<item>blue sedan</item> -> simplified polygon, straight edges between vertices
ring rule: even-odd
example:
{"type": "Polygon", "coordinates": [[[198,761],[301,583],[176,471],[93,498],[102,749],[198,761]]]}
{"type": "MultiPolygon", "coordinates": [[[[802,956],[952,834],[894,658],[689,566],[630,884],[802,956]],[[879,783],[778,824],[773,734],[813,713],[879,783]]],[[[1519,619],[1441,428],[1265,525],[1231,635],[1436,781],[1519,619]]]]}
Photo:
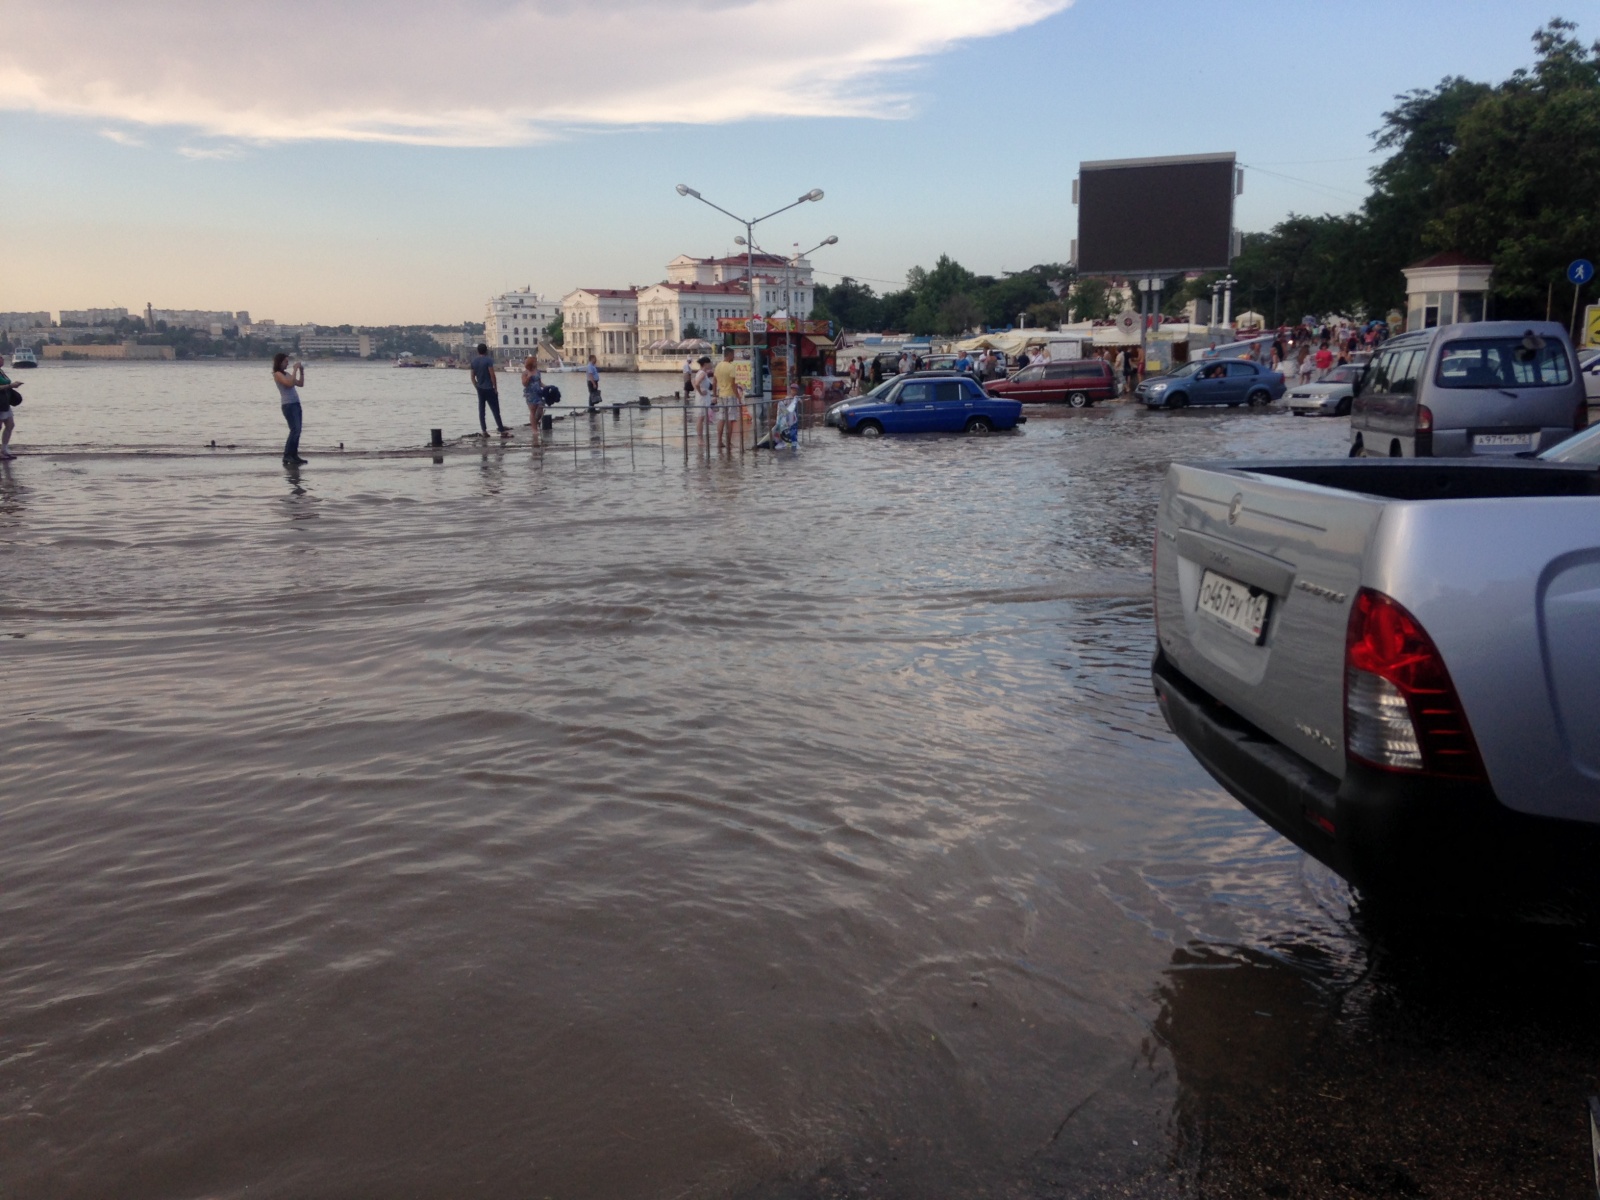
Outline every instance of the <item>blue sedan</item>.
{"type": "Polygon", "coordinates": [[[867,395],[836,404],[827,410],[824,422],[847,432],[873,438],[886,433],[961,432],[976,435],[1011,429],[1024,422],[1019,401],[989,396],[973,378],[945,373],[911,373],[886,382],[867,395]]]}
{"type": "Polygon", "coordinates": [[[1239,405],[1264,406],[1282,397],[1286,388],[1283,375],[1251,360],[1229,358],[1193,361],[1166,374],[1147,379],[1136,388],[1136,396],[1150,407],[1180,408],[1191,405],[1239,405]]]}

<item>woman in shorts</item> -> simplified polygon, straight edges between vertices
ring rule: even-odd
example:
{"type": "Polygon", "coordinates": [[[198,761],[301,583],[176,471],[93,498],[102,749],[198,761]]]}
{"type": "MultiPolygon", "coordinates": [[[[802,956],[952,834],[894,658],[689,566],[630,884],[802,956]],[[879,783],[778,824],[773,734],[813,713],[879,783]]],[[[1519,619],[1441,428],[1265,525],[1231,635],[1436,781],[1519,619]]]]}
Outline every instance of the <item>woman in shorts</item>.
{"type": "Polygon", "coordinates": [[[702,356],[698,361],[699,369],[693,379],[693,383],[698,405],[696,424],[697,436],[703,438],[715,430],[718,408],[715,385],[715,380],[710,357],[702,356]]]}
{"type": "Polygon", "coordinates": [[[535,354],[526,357],[521,377],[524,397],[529,414],[533,445],[538,446],[542,444],[542,421],[545,409],[542,376],[535,354]]]}

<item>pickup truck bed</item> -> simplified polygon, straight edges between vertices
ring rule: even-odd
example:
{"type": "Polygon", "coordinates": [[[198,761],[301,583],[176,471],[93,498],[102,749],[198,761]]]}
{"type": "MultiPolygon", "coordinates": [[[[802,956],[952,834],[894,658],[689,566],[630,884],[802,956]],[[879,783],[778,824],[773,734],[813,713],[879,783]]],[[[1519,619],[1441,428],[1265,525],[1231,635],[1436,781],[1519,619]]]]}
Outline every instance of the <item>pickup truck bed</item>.
{"type": "Polygon", "coordinates": [[[1173,464],[1163,485],[1154,556],[1158,647],[1152,677],[1166,721],[1216,779],[1284,835],[1365,889],[1430,886],[1442,879],[1470,888],[1560,874],[1586,885],[1600,878],[1600,484],[1595,466],[1517,460],[1317,460],[1288,462],[1173,464]]]}

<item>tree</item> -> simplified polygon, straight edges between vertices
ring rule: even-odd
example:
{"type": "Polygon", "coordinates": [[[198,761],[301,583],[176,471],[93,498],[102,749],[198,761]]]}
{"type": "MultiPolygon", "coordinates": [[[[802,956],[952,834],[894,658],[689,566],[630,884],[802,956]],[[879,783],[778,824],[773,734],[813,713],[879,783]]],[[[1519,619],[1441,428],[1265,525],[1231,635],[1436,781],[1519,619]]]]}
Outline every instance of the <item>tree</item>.
{"type": "Polygon", "coordinates": [[[694,321],[689,321],[684,326],[682,330],[682,340],[700,339],[704,337],[698,326],[694,321]]]}
{"type": "Polygon", "coordinates": [[[564,343],[564,314],[558,312],[556,316],[544,329],[544,335],[555,347],[562,347],[564,343]]]}
{"type": "Polygon", "coordinates": [[[843,331],[864,331],[882,328],[881,305],[872,288],[846,276],[838,284],[831,286],[818,284],[815,289],[814,318],[832,320],[843,331]]]}
{"type": "Polygon", "coordinates": [[[1101,278],[1085,277],[1078,279],[1070,293],[1069,307],[1074,318],[1079,321],[1108,319],[1120,311],[1120,306],[1113,303],[1107,281],[1101,278]]]}
{"type": "Polygon", "coordinates": [[[956,292],[948,297],[940,306],[936,317],[933,331],[945,336],[953,336],[964,332],[979,322],[982,316],[982,311],[974,300],[964,292],[956,292]]]}
{"type": "Polygon", "coordinates": [[[1573,23],[1555,19],[1533,36],[1538,59],[1531,70],[1522,69],[1471,105],[1455,123],[1455,147],[1436,172],[1433,212],[1422,233],[1428,249],[1457,250],[1493,262],[1493,287],[1500,315],[1522,317],[1543,316],[1548,286],[1574,257],[1600,257],[1600,41],[1586,48],[1572,36],[1573,23]]]}

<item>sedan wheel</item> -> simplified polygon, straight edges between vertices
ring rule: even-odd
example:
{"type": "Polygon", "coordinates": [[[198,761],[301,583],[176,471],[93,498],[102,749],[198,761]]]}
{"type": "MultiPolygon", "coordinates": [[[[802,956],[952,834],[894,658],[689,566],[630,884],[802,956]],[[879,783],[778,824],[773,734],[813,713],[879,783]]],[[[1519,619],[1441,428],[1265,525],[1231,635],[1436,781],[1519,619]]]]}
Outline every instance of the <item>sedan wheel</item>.
{"type": "Polygon", "coordinates": [[[1352,397],[1345,397],[1339,401],[1334,414],[1340,416],[1349,415],[1351,411],[1352,397]]]}
{"type": "Polygon", "coordinates": [[[870,438],[875,438],[881,436],[883,432],[882,426],[876,421],[869,420],[861,423],[857,431],[860,436],[870,438]]]}
{"type": "Polygon", "coordinates": [[[977,436],[986,436],[992,431],[993,425],[989,418],[981,416],[973,416],[965,423],[965,432],[970,435],[977,436]]]}
{"type": "Polygon", "coordinates": [[[1248,402],[1251,407],[1262,407],[1271,404],[1271,396],[1269,392],[1265,390],[1257,390],[1249,394],[1248,402]]]}
{"type": "Polygon", "coordinates": [[[1089,402],[1088,396],[1082,392],[1073,392],[1067,397],[1067,402],[1070,407],[1080,409],[1088,406],[1089,402]]]}
{"type": "Polygon", "coordinates": [[[1179,393],[1169,397],[1167,403],[1168,407],[1174,409],[1181,409],[1186,407],[1188,403],[1188,399],[1185,393],[1179,393]]]}

